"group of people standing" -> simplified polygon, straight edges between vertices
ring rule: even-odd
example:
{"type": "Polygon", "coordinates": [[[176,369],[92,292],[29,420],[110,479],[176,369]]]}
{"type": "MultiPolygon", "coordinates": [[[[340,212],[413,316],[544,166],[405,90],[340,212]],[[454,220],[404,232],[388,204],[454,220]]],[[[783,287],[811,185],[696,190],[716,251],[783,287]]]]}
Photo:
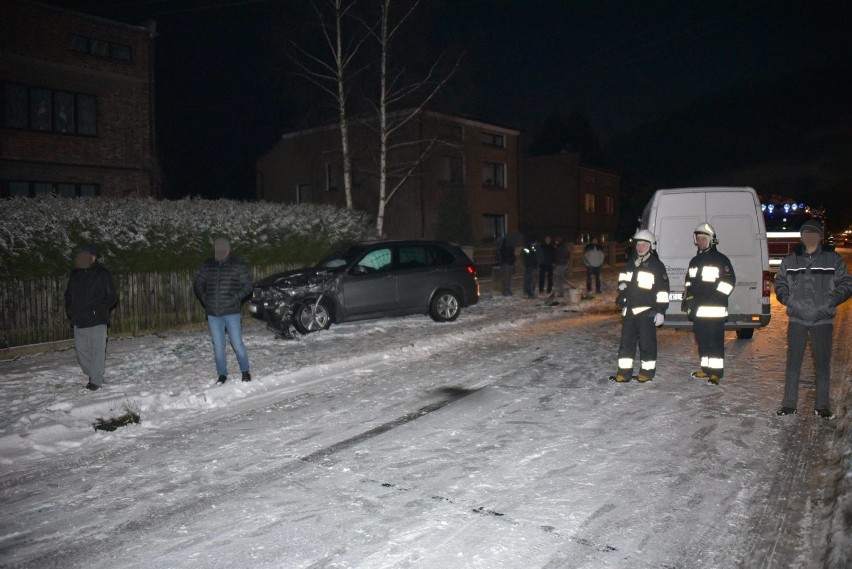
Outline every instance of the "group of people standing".
{"type": "MultiPolygon", "coordinates": [[[[568,245],[560,235],[553,239],[546,235],[543,241],[534,239],[521,249],[521,259],[524,270],[523,292],[528,299],[536,298],[536,275],[538,275],[538,296],[553,295],[563,299],[565,293],[565,285],[571,262],[571,253],[568,245]]],[[[592,279],[595,278],[596,292],[601,293],[600,271],[605,259],[605,254],[597,239],[593,239],[583,250],[583,262],[587,269],[587,293],[592,291],[592,279]]],[[[497,249],[501,268],[501,291],[504,296],[512,296],[512,280],[517,259],[514,247],[505,238],[497,249]]]]}
{"type": "MultiPolygon", "coordinates": [[[[789,315],[784,397],[778,415],[796,414],[801,366],[808,339],[812,345],[816,375],[815,415],[824,418],[834,418],[829,406],[830,368],[834,319],[839,305],[852,297],[852,279],[841,256],[823,242],[823,227],[812,219],[801,226],[801,244],[782,261],[775,283],[776,296],[789,315]]],[[[657,328],[663,325],[669,302],[669,281],[666,268],[655,252],[656,239],[649,230],[640,230],[633,236],[634,248],[619,276],[617,303],[623,317],[615,374],[609,378],[618,383],[651,381],[657,372],[657,328]],[[633,375],[637,344],[640,357],[638,374],[633,375]]],[[[736,278],[731,260],[717,249],[718,240],[714,228],[706,221],[694,229],[693,242],[698,250],[687,267],[681,309],[692,323],[701,365],[691,375],[712,385],[719,385],[724,374],[724,335],[728,312],[728,300],[735,288],[736,278]]],[[[234,348],[243,382],[251,381],[249,361],[241,330],[241,303],[252,292],[252,281],[246,264],[230,254],[230,243],[221,237],[213,242],[214,257],[205,261],[194,279],[194,291],[204,308],[213,345],[218,384],[227,382],[226,341],[234,348]]],[[[103,383],[109,315],[119,298],[111,273],[98,261],[98,249],[88,246],[78,249],[65,293],[65,309],[73,327],[76,357],[88,380],[84,387],[95,392],[103,383]]],[[[570,252],[563,239],[546,237],[542,243],[535,240],[522,250],[525,295],[533,299],[535,272],[539,273],[539,293],[551,293],[556,275],[557,294],[564,297],[564,278],[570,263],[570,252]]],[[[605,255],[595,240],[584,248],[588,292],[595,276],[596,291],[600,293],[600,269],[605,255]]],[[[503,294],[511,295],[512,270],[516,261],[514,248],[504,242],[499,251],[503,274],[503,294]]]]}
{"type": "MultiPolygon", "coordinates": [[[[852,279],[841,257],[829,245],[823,245],[823,226],[813,219],[801,227],[802,243],[782,261],[775,283],[776,295],[780,303],[786,306],[789,319],[784,397],[778,415],[797,413],[800,370],[807,341],[811,339],[816,371],[815,415],[828,419],[835,418],[830,409],[829,394],[833,322],[838,306],[852,297],[852,279]]],[[[657,365],[656,328],[663,325],[669,302],[669,282],[665,266],[655,252],[655,237],[649,230],[640,230],[634,237],[634,252],[619,275],[617,304],[622,310],[622,327],[618,355],[617,373],[609,378],[619,384],[633,380],[644,384],[654,378],[657,365]],[[632,375],[637,344],[639,348],[640,362],[638,374],[632,375]]],[[[736,278],[731,260],[717,249],[718,240],[714,228],[706,221],[694,229],[693,238],[697,251],[686,271],[681,309],[692,323],[701,365],[691,375],[712,385],[719,385],[724,374],[724,333],[728,315],[728,300],[735,287],[736,278]]]]}
{"type": "MultiPolygon", "coordinates": [[[[217,384],[227,382],[226,342],[230,343],[236,355],[243,382],[251,381],[248,353],[242,338],[241,319],[241,304],[254,288],[246,263],[231,255],[229,241],[219,237],[213,244],[213,257],[204,262],[194,278],[193,288],[205,311],[214,351],[215,364],[218,376],[217,384]]],[[[111,272],[98,260],[98,250],[92,246],[83,246],[75,254],[75,268],[71,271],[65,293],[65,310],[73,328],[75,352],[79,365],[87,378],[86,389],[96,391],[103,385],[109,314],[118,301],[118,295],[111,272]]]]}

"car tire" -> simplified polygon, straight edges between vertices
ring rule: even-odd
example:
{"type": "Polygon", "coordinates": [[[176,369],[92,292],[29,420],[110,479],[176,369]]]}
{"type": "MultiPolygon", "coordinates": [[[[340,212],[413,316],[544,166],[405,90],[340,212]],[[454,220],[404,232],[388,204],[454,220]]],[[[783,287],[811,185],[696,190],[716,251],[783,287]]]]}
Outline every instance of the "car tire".
{"type": "Polygon", "coordinates": [[[433,297],[429,309],[429,314],[432,319],[437,322],[450,322],[457,319],[461,310],[461,303],[458,295],[450,290],[439,290],[433,297]]]}
{"type": "Polygon", "coordinates": [[[753,339],[754,329],[752,328],[741,328],[736,330],[737,338],[740,339],[753,339]]]}
{"type": "Polygon", "coordinates": [[[293,325],[298,332],[303,335],[328,329],[332,322],[332,315],[331,310],[327,302],[322,300],[318,303],[314,300],[300,303],[293,312],[293,325]]]}

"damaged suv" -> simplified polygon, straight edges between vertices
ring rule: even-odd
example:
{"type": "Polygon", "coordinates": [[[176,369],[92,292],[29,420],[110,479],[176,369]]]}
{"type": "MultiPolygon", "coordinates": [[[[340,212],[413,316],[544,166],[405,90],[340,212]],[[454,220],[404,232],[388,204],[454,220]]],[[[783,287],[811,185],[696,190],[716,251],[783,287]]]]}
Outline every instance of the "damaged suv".
{"type": "Polygon", "coordinates": [[[478,303],[479,287],[473,263],[458,246],[444,241],[413,241],[375,241],[355,243],[321,260],[316,266],[272,275],[258,282],[255,286],[248,308],[250,315],[267,323],[268,328],[281,337],[291,337],[291,327],[304,334],[326,329],[332,324],[379,317],[427,314],[438,323],[456,320],[462,308],[478,303]]]}

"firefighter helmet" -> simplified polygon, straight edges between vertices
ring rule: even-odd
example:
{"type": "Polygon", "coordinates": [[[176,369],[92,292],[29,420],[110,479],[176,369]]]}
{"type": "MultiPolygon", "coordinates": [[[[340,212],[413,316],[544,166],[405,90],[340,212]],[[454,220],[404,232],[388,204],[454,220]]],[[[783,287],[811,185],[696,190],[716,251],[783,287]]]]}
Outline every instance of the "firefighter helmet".
{"type": "Polygon", "coordinates": [[[694,242],[697,246],[697,236],[700,234],[706,235],[710,238],[711,244],[718,244],[717,236],[715,230],[712,225],[707,222],[702,222],[695,228],[694,233],[694,242]]]}
{"type": "Polygon", "coordinates": [[[633,241],[645,241],[651,244],[651,249],[656,249],[656,240],[654,234],[650,231],[646,229],[643,229],[638,231],[633,237],[633,241]]]}

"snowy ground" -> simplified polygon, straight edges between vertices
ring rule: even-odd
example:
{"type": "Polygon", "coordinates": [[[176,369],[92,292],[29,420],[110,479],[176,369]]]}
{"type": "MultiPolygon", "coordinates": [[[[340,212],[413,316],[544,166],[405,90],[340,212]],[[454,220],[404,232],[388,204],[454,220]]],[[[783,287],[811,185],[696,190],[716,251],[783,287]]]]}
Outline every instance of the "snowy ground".
{"type": "MultiPolygon", "coordinates": [[[[616,385],[604,380],[614,369],[619,324],[609,292],[577,313],[489,295],[451,324],[439,325],[422,316],[343,325],[296,342],[275,341],[260,325],[248,323],[246,337],[256,381],[209,387],[214,375],[208,337],[199,331],[112,341],[108,358],[108,389],[86,393],[72,351],[43,354],[0,364],[4,394],[0,408],[0,567],[302,568],[821,567],[831,547],[836,567],[844,567],[842,516],[835,515],[852,374],[847,340],[852,332],[852,310],[847,302],[836,321],[833,400],[840,417],[830,424],[807,415],[779,418],[773,415],[782,394],[786,318],[775,303],[771,325],[746,342],[727,334],[728,371],[720,389],[688,379],[697,357],[689,332],[661,330],[658,377],[651,385],[616,385]],[[108,434],[92,430],[93,419],[121,413],[125,403],[140,410],[143,422],[108,434]]],[[[805,380],[799,409],[812,408],[813,383],[805,380]]],[[[813,378],[807,363],[802,377],[813,378]]]]}

